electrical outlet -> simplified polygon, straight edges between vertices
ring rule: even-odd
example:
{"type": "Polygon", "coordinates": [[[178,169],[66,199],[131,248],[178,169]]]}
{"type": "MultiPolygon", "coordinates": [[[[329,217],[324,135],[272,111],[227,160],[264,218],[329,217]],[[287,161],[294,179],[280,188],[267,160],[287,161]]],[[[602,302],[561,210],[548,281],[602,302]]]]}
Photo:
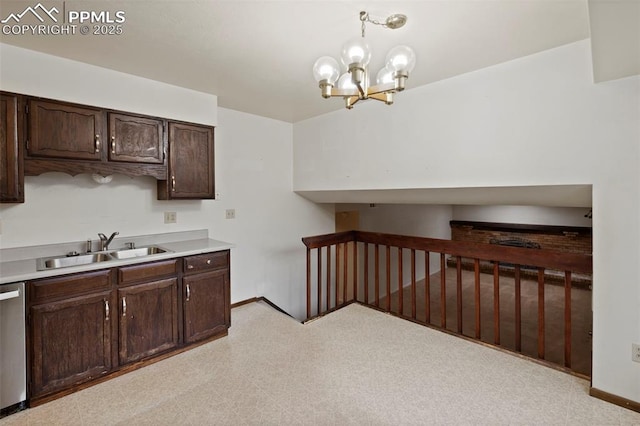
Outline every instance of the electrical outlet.
{"type": "Polygon", "coordinates": [[[640,344],[632,344],[632,360],[635,362],[639,362],[640,364],[640,344]]]}
{"type": "Polygon", "coordinates": [[[177,223],[177,213],[175,212],[164,212],[164,223],[167,224],[177,223]]]}
{"type": "Polygon", "coordinates": [[[235,209],[227,209],[225,213],[226,220],[227,219],[235,219],[235,209]]]}

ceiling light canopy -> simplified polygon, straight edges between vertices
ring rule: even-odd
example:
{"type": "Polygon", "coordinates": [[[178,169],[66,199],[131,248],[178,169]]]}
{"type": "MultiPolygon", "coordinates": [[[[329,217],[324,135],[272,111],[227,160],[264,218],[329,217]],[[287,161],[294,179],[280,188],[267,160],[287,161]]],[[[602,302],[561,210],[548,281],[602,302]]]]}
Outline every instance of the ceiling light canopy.
{"type": "Polygon", "coordinates": [[[348,41],[342,46],[341,59],[345,71],[340,76],[341,68],[335,59],[329,56],[323,56],[316,61],[313,67],[314,76],[321,90],[322,97],[326,98],[335,97],[342,97],[345,101],[346,108],[350,110],[357,101],[373,98],[389,105],[393,103],[393,94],[403,90],[410,72],[414,69],[416,59],[414,51],[410,47],[402,45],[394,47],[387,55],[385,65],[377,74],[375,84],[371,85],[368,67],[371,57],[371,49],[365,39],[365,23],[370,23],[392,29],[401,28],[406,23],[407,17],[401,14],[395,14],[388,17],[384,23],[370,19],[367,12],[361,10],[360,14],[361,28],[361,37],[355,38],[348,41]]]}

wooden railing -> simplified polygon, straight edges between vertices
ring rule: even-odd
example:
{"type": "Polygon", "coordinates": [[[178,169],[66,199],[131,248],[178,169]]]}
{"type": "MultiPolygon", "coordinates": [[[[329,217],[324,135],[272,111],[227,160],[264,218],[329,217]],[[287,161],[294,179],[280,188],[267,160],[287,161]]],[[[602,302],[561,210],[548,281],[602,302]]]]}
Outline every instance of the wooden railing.
{"type": "MultiPolygon", "coordinates": [[[[556,362],[571,370],[572,350],[572,274],[592,274],[592,256],[537,249],[532,249],[418,237],[355,231],[302,238],[307,248],[307,321],[355,302],[359,302],[410,320],[519,352],[523,349],[522,321],[523,313],[522,298],[523,280],[520,274],[524,268],[537,270],[537,290],[535,281],[526,280],[527,289],[537,300],[536,312],[532,313],[530,304],[525,307],[526,317],[537,316],[537,358],[544,360],[546,349],[545,289],[549,286],[545,277],[551,271],[563,278],[563,290],[558,297],[562,298],[563,309],[563,362],[556,362]],[[513,321],[506,324],[501,318],[501,312],[507,308],[502,300],[505,289],[514,295],[513,321]],[[481,292],[481,263],[485,270],[488,265],[492,266],[492,283],[481,292]],[[464,272],[467,279],[463,280],[463,259],[472,259],[473,279],[464,272]],[[505,331],[500,328],[513,328],[513,342],[507,342],[500,340],[505,331]],[[448,259],[455,260],[455,279],[451,270],[447,278],[448,259]],[[493,311],[490,327],[483,326],[488,310],[493,311]],[[455,293],[455,301],[447,301],[447,291],[455,293]],[[504,265],[509,265],[510,279],[504,277],[504,265]],[[463,315],[463,309],[468,309],[471,304],[473,310],[472,314],[463,315]],[[485,307],[481,293],[491,301],[485,307]],[[494,335],[488,341],[482,332],[494,335]],[[473,285],[463,286],[463,282],[472,282],[473,285]],[[468,326],[464,321],[473,322],[473,327],[468,326]]],[[[530,348],[532,342],[525,341],[530,348]]]]}

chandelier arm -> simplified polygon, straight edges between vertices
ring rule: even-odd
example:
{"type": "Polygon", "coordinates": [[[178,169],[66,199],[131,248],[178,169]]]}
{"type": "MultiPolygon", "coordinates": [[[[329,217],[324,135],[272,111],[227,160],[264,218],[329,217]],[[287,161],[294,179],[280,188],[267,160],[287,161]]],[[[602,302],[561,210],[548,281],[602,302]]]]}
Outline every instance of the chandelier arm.
{"type": "Polygon", "coordinates": [[[388,98],[387,95],[391,93],[385,92],[381,92],[383,93],[370,94],[368,98],[371,99],[373,99],[384,102],[387,102],[388,98]]]}
{"type": "Polygon", "coordinates": [[[353,89],[346,89],[332,88],[331,93],[331,97],[359,97],[359,94],[357,90],[353,89]]]}
{"type": "Polygon", "coordinates": [[[368,95],[371,96],[378,94],[387,93],[393,93],[397,91],[395,87],[395,82],[390,82],[392,83],[385,83],[373,86],[368,87],[368,95]]]}

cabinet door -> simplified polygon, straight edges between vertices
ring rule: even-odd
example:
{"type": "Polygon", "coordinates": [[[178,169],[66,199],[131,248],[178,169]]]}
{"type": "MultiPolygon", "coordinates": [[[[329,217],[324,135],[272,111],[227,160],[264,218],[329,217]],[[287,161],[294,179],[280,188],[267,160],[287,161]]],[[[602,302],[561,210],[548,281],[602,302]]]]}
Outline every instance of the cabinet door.
{"type": "Polygon", "coordinates": [[[136,361],[170,349],[177,346],[179,337],[178,331],[177,278],[171,278],[118,289],[119,313],[119,364],[124,364],[136,361]]]}
{"type": "Polygon", "coordinates": [[[115,161],[141,163],[163,164],[164,158],[163,120],[124,114],[109,113],[109,161],[115,161]]]}
{"type": "Polygon", "coordinates": [[[22,150],[19,139],[19,130],[21,123],[20,117],[18,111],[18,96],[3,94],[0,97],[0,202],[24,202],[24,177],[22,169],[22,150]]]}
{"type": "Polygon", "coordinates": [[[191,343],[224,332],[230,325],[229,287],[228,270],[219,270],[219,271],[183,277],[184,323],[185,343],[191,343]]]}
{"type": "Polygon", "coordinates": [[[111,291],[44,304],[32,306],[30,310],[31,318],[31,397],[36,396],[86,381],[106,373],[111,369],[111,324],[113,313],[111,306],[111,291]]]}
{"type": "Polygon", "coordinates": [[[103,131],[103,112],[97,109],[50,101],[30,100],[28,111],[29,134],[27,151],[29,156],[91,160],[101,160],[103,147],[102,135],[103,131]]]}
{"type": "Polygon", "coordinates": [[[168,199],[211,199],[215,197],[214,182],[214,127],[193,125],[178,123],[169,123],[169,166],[168,199]]]}

